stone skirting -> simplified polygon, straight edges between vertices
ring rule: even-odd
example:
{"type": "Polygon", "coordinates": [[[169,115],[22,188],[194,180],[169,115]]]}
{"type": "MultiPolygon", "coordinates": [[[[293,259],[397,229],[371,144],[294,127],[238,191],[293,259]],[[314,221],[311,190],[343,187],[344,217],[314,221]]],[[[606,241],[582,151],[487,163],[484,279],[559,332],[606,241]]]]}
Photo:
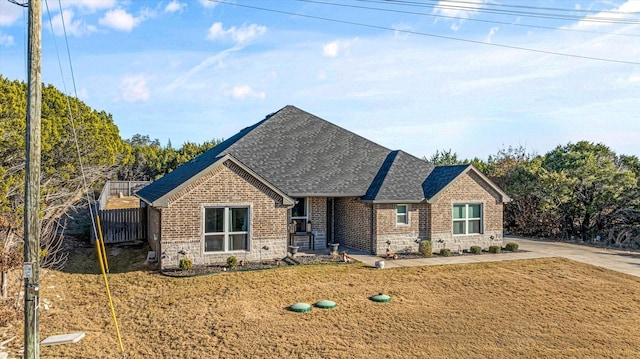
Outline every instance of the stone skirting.
{"type": "Polygon", "coordinates": [[[161,269],[172,268],[178,267],[180,258],[190,258],[195,265],[205,265],[225,263],[228,257],[234,256],[239,260],[243,260],[249,262],[256,262],[278,258],[282,258],[286,256],[287,246],[287,238],[276,238],[264,239],[255,239],[250,242],[251,251],[241,251],[210,253],[203,253],[203,241],[174,241],[162,243],[161,269]]]}

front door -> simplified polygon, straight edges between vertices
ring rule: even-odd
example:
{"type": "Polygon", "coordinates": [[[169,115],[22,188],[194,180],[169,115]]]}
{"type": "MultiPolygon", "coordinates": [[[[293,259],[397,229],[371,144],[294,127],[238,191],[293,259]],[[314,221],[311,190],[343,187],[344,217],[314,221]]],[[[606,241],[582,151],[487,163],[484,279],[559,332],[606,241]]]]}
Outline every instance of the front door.
{"type": "Polygon", "coordinates": [[[327,216],[326,221],[327,228],[326,229],[326,236],[327,244],[329,243],[333,243],[333,230],[334,224],[333,220],[334,204],[334,199],[332,198],[327,198],[326,205],[327,205],[326,212],[327,216]]]}

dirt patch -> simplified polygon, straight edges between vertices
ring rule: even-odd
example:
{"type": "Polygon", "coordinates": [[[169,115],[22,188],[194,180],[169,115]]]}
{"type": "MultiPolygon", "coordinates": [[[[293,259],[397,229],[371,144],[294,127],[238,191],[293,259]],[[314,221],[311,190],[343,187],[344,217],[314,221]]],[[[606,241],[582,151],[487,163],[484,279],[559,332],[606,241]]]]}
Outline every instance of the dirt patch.
{"type": "Polygon", "coordinates": [[[139,208],[140,206],[140,201],[138,197],[132,196],[128,196],[120,197],[116,196],[112,196],[107,199],[107,202],[104,209],[110,210],[114,209],[118,209],[139,208]]]}

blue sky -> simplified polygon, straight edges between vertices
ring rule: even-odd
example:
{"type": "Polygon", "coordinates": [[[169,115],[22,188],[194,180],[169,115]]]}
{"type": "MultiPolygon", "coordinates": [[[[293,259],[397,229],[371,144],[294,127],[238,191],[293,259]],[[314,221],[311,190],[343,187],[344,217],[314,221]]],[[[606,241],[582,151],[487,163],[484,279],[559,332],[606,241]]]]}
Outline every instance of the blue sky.
{"type": "MultiPolygon", "coordinates": [[[[518,1],[514,0],[396,1],[323,0],[319,1],[262,0],[188,1],[49,0],[43,7],[43,81],[73,96],[74,92],[62,23],[66,29],[71,64],[79,97],[92,108],[112,113],[123,139],[139,133],[178,147],[186,141],[198,142],[227,137],[287,105],[291,104],[392,149],[401,149],[420,157],[451,148],[460,158],[486,157],[507,146],[525,146],[529,152],[543,154],[558,145],[583,140],[605,143],[619,154],[640,155],[640,1],[518,1]]],[[[26,80],[26,53],[27,11],[5,0],[0,0],[0,74],[11,79],[26,80]]]]}

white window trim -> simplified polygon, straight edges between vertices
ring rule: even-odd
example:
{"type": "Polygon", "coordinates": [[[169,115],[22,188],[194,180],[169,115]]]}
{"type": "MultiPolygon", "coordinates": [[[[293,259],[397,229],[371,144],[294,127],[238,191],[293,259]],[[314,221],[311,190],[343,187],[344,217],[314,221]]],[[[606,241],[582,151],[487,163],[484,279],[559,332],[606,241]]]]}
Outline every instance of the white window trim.
{"type": "Polygon", "coordinates": [[[397,204],[395,210],[395,222],[396,226],[408,226],[409,224],[409,211],[410,209],[408,204],[397,204]],[[404,217],[405,215],[405,221],[403,222],[399,222],[398,220],[400,216],[398,212],[398,207],[400,206],[404,206],[405,208],[405,212],[404,217]]]}
{"type": "MultiPolygon", "coordinates": [[[[307,222],[309,221],[310,215],[310,203],[309,197],[305,197],[304,196],[305,206],[304,210],[306,214],[306,216],[301,216],[293,217],[292,212],[291,215],[291,221],[297,221],[295,222],[302,220],[304,221],[302,227],[304,229],[306,229],[307,222]]],[[[304,233],[307,231],[306,230],[301,232],[297,231],[294,233],[304,233]]],[[[303,197],[299,197],[299,198],[303,198],[303,197]]]]}
{"type": "Polygon", "coordinates": [[[452,209],[452,223],[451,221],[452,235],[455,236],[462,236],[479,235],[484,233],[484,204],[477,202],[467,202],[465,203],[453,203],[451,207],[452,209]],[[460,206],[465,205],[465,218],[461,219],[454,219],[453,216],[455,206],[460,206]],[[480,205],[480,217],[469,218],[468,216],[469,206],[471,205],[480,205]],[[456,222],[465,222],[465,233],[455,234],[453,230],[453,224],[456,222]],[[474,221],[476,220],[480,220],[480,227],[478,233],[469,233],[469,221],[474,221]]]}
{"type": "Polygon", "coordinates": [[[250,251],[251,245],[252,215],[252,204],[235,204],[225,203],[223,204],[205,204],[202,209],[202,248],[203,254],[210,255],[210,254],[233,253],[241,253],[250,251]],[[214,208],[224,208],[224,218],[223,220],[224,232],[215,232],[209,233],[205,232],[206,228],[205,227],[206,209],[211,209],[214,208]],[[247,229],[246,231],[240,231],[230,232],[228,220],[229,212],[230,208],[245,208],[248,210],[247,229]],[[228,245],[229,236],[235,234],[247,234],[247,249],[235,250],[228,250],[229,244],[228,245]],[[224,237],[223,241],[224,251],[206,251],[206,235],[223,235],[224,237]]]}

